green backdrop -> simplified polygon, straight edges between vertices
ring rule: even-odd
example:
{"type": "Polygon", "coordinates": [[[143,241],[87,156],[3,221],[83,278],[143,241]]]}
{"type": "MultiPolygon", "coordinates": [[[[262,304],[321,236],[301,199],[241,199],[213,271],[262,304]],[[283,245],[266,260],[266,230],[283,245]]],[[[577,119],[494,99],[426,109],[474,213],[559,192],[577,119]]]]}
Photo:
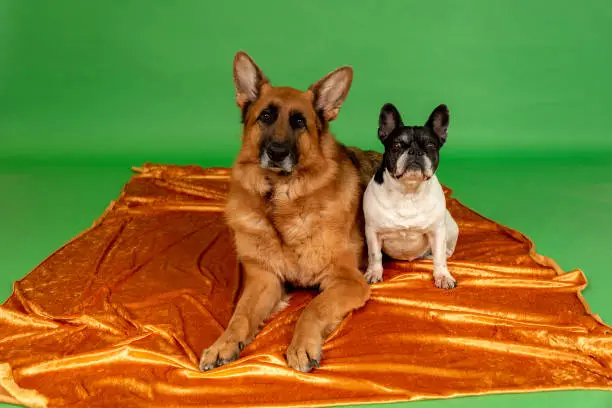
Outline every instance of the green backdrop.
{"type": "Polygon", "coordinates": [[[612,82],[609,78],[612,49],[612,7],[609,0],[577,2],[522,0],[509,2],[493,0],[381,1],[210,1],[64,0],[48,1],[0,0],[0,130],[3,156],[127,156],[140,159],[182,156],[187,151],[203,160],[209,156],[227,165],[237,148],[239,129],[231,75],[232,57],[238,49],[247,50],[274,82],[304,88],[335,67],[350,63],[355,69],[354,86],[334,129],[341,140],[363,146],[377,146],[375,134],[377,111],[386,100],[396,103],[407,119],[422,122],[438,103],[448,103],[452,116],[452,148],[454,152],[494,150],[581,150],[612,148],[608,125],[612,82]]]}
{"type": "MultiPolygon", "coordinates": [[[[447,103],[451,110],[450,138],[443,151],[440,179],[455,190],[455,195],[477,210],[534,238],[540,252],[554,258],[566,269],[583,268],[591,284],[584,293],[593,310],[612,323],[612,304],[609,300],[612,216],[612,133],[609,126],[612,95],[610,73],[612,62],[612,1],[567,2],[548,0],[483,0],[291,1],[119,0],[0,0],[0,299],[9,296],[11,284],[69,238],[92,223],[129,177],[129,166],[148,161],[230,166],[238,147],[240,129],[231,76],[231,62],[236,50],[247,50],[275,84],[304,88],[339,65],[351,64],[356,71],[352,91],[332,129],[343,142],[366,148],[378,148],[375,129],[379,107],[386,102],[396,103],[407,122],[421,123],[438,103],[447,103]]],[[[516,404],[603,407],[612,407],[612,393],[581,391],[483,397],[412,403],[418,407],[510,407],[516,404]]]]}

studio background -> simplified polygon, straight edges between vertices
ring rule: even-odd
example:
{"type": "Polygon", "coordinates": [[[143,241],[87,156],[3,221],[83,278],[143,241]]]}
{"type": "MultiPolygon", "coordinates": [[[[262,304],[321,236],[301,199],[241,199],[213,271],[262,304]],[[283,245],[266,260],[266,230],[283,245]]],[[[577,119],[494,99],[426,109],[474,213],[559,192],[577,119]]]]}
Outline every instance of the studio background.
{"type": "MultiPolygon", "coordinates": [[[[436,105],[446,102],[452,114],[448,140],[442,152],[439,177],[464,203],[488,217],[519,230],[533,239],[539,252],[556,260],[566,270],[582,268],[590,282],[583,294],[592,309],[608,323],[612,322],[610,251],[612,223],[612,134],[610,130],[612,46],[611,1],[560,2],[551,0],[503,2],[494,0],[386,1],[182,1],[108,0],[101,2],[74,0],[45,1],[0,0],[0,299],[10,295],[12,282],[22,277],[48,255],[95,220],[130,177],[130,167],[145,162],[230,166],[240,144],[239,110],[235,105],[231,63],[236,50],[248,51],[274,84],[304,88],[340,65],[350,65],[356,70],[352,88],[332,131],[345,144],[381,150],[376,135],[378,111],[385,102],[394,102],[407,123],[421,124],[436,105]]],[[[397,405],[443,407],[539,405],[610,407],[610,393],[580,391],[480,397],[397,405]]]]}

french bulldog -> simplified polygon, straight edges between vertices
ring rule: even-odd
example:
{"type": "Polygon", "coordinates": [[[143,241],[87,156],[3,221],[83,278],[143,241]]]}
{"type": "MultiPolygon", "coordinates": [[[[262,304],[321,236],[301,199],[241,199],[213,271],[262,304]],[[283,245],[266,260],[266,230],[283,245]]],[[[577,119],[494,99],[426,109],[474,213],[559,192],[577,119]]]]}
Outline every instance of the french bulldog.
{"type": "Polygon", "coordinates": [[[443,189],[435,174],[439,163],[439,151],[447,139],[449,120],[449,111],[446,105],[439,105],[431,114],[424,126],[405,126],[395,105],[385,104],[380,111],[378,136],[384,147],[382,162],[366,189],[363,200],[366,239],[368,250],[368,266],[365,276],[369,283],[381,282],[383,273],[382,252],[394,259],[410,261],[421,258],[433,258],[433,274],[435,287],[452,290],[456,285],[456,281],[447,268],[447,260],[454,252],[459,233],[458,225],[447,210],[443,189]]]}

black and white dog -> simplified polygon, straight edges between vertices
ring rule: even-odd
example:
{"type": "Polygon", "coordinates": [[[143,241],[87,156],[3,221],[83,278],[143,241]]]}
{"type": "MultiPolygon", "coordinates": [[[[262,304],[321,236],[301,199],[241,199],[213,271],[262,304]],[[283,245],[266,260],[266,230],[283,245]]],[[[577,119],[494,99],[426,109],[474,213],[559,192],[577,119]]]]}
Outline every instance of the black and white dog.
{"type": "Polygon", "coordinates": [[[449,111],[445,105],[438,106],[432,113],[424,126],[404,126],[398,110],[391,104],[385,104],[380,112],[378,135],[385,148],[382,164],[368,185],[364,195],[365,232],[368,249],[368,267],[365,277],[371,283],[382,281],[382,252],[395,259],[408,261],[423,257],[433,257],[435,285],[439,288],[450,289],[456,287],[456,281],[448,270],[446,260],[454,252],[459,232],[457,224],[448,211],[443,190],[435,174],[439,161],[439,151],[446,141],[449,121],[449,111]]]}

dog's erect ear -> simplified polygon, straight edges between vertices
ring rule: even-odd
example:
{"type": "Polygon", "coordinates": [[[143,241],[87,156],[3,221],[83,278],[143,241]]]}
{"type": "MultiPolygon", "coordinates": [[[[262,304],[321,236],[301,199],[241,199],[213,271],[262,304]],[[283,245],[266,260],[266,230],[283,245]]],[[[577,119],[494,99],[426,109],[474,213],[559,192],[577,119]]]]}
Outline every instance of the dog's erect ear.
{"type": "Polygon", "coordinates": [[[403,123],[400,114],[395,106],[390,103],[386,103],[381,109],[379,119],[378,137],[383,143],[392,132],[397,128],[403,126],[403,123]]]}
{"type": "Polygon", "coordinates": [[[337,69],[331,72],[308,88],[314,94],[314,106],[317,111],[320,112],[325,120],[330,121],[334,120],[338,115],[340,108],[347,96],[353,79],[353,71],[351,67],[346,66],[337,69]]]}
{"type": "Polygon", "coordinates": [[[233,66],[233,70],[234,82],[236,90],[236,101],[239,107],[243,109],[249,104],[253,102],[259,98],[262,86],[269,82],[261,70],[251,58],[245,53],[241,51],[235,55],[233,66]]]}
{"type": "Polygon", "coordinates": [[[425,126],[430,127],[440,140],[444,144],[447,138],[449,122],[449,111],[446,105],[442,104],[434,109],[425,125],[425,126]]]}

